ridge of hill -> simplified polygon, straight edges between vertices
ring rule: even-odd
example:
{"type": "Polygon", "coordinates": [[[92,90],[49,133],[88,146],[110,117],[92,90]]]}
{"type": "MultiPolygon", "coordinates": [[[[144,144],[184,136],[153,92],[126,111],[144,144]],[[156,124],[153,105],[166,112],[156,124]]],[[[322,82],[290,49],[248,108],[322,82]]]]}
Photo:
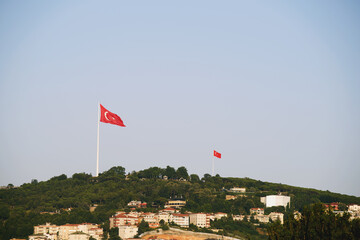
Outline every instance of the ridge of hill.
{"type": "MultiPolygon", "coordinates": [[[[185,167],[173,168],[169,166],[165,168],[153,167],[126,175],[123,167],[118,166],[112,168],[96,177],[86,173],[75,173],[69,178],[64,174],[52,178],[46,181],[39,182],[33,179],[31,183],[26,183],[16,188],[10,186],[6,189],[0,189],[0,239],[24,238],[33,233],[33,226],[49,222],[59,225],[70,223],[78,223],[89,222],[101,224],[104,228],[108,227],[109,217],[121,209],[128,210],[127,203],[133,200],[139,200],[148,203],[148,207],[142,211],[155,211],[159,208],[163,207],[170,197],[181,197],[187,199],[187,204],[180,211],[203,212],[222,212],[230,214],[248,214],[251,207],[265,207],[260,201],[260,197],[281,193],[291,197],[291,204],[289,210],[297,210],[302,211],[305,206],[314,203],[324,203],[339,202],[341,208],[346,208],[346,204],[360,204],[360,197],[352,196],[324,191],[291,186],[283,184],[265,182],[247,178],[223,178],[218,175],[213,177],[206,173],[202,178],[195,174],[189,175],[185,167]],[[238,187],[246,188],[246,193],[240,197],[229,201],[225,199],[229,188],[238,187]],[[89,212],[90,206],[99,205],[93,212],[89,212]]],[[[287,211],[282,207],[276,207],[276,211],[287,211]]]]}

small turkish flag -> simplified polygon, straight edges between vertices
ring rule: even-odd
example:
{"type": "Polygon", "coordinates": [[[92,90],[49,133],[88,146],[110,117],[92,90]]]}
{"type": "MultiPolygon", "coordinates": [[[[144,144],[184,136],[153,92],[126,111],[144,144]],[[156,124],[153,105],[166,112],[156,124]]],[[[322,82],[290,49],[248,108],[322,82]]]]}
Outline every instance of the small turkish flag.
{"type": "Polygon", "coordinates": [[[218,158],[221,158],[221,153],[217,152],[214,150],[214,156],[218,158]]]}
{"type": "Polygon", "coordinates": [[[117,115],[111,112],[106,109],[100,104],[101,111],[100,120],[101,122],[108,123],[116,125],[123,127],[126,127],[123,122],[121,118],[117,115]]]}

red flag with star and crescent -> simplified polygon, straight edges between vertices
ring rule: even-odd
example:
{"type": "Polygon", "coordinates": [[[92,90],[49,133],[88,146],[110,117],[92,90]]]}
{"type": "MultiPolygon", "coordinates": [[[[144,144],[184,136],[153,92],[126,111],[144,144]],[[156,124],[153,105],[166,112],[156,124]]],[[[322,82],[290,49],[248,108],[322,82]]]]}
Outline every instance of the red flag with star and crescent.
{"type": "Polygon", "coordinates": [[[214,150],[214,156],[218,158],[221,158],[221,153],[218,152],[214,150]]]}
{"type": "Polygon", "coordinates": [[[100,117],[100,121],[106,123],[108,123],[116,125],[123,127],[126,127],[123,122],[121,118],[116,114],[109,111],[100,104],[101,113],[100,117]]]}

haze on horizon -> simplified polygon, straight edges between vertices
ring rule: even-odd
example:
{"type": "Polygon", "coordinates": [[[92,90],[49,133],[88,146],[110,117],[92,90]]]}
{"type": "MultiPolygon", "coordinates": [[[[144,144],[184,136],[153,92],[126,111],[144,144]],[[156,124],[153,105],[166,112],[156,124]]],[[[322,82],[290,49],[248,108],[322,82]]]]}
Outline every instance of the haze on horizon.
{"type": "Polygon", "coordinates": [[[0,104],[1,110],[0,131],[0,185],[20,185],[33,179],[42,181],[64,173],[70,177],[76,172],[96,173],[97,105],[99,101],[108,109],[122,118],[127,128],[102,123],[100,127],[100,173],[114,166],[123,166],[129,172],[155,166],[185,166],[189,172],[198,174],[211,173],[212,150],[222,153],[222,159],[215,162],[215,172],[224,177],[248,177],[260,180],[360,196],[360,71],[360,3],[356,1],[256,1],[104,1],[1,1],[0,6],[0,104]]]}

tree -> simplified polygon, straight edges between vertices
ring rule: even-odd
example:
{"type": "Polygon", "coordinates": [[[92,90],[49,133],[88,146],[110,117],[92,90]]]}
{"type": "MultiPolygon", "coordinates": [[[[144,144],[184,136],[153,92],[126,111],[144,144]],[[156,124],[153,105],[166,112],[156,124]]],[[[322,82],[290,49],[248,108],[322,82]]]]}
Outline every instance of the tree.
{"type": "Polygon", "coordinates": [[[142,220],[138,227],[138,235],[140,235],[145,232],[151,230],[148,223],[143,220],[142,220]]]}
{"type": "Polygon", "coordinates": [[[211,175],[207,173],[205,173],[203,177],[204,182],[205,181],[209,181],[207,180],[211,179],[211,175]]]}
{"type": "Polygon", "coordinates": [[[176,172],[176,176],[179,180],[181,178],[188,179],[189,177],[187,170],[184,166],[180,167],[179,167],[176,172]]]}
{"type": "Polygon", "coordinates": [[[200,180],[199,176],[196,174],[191,174],[190,177],[190,181],[194,183],[195,182],[199,182],[200,180]]]}
{"type": "Polygon", "coordinates": [[[165,175],[170,179],[175,179],[176,177],[176,172],[174,168],[169,166],[167,166],[164,172],[164,176],[165,175]]]}
{"type": "Polygon", "coordinates": [[[106,177],[109,176],[120,176],[124,177],[126,172],[125,173],[125,168],[120,166],[116,166],[111,168],[107,171],[103,172],[101,175],[106,177]]]}
{"type": "Polygon", "coordinates": [[[31,182],[31,184],[38,184],[38,180],[36,179],[32,179],[31,182]]]}
{"type": "Polygon", "coordinates": [[[109,240],[121,240],[120,236],[119,235],[119,231],[118,227],[114,228],[111,228],[109,231],[109,240]]]}

